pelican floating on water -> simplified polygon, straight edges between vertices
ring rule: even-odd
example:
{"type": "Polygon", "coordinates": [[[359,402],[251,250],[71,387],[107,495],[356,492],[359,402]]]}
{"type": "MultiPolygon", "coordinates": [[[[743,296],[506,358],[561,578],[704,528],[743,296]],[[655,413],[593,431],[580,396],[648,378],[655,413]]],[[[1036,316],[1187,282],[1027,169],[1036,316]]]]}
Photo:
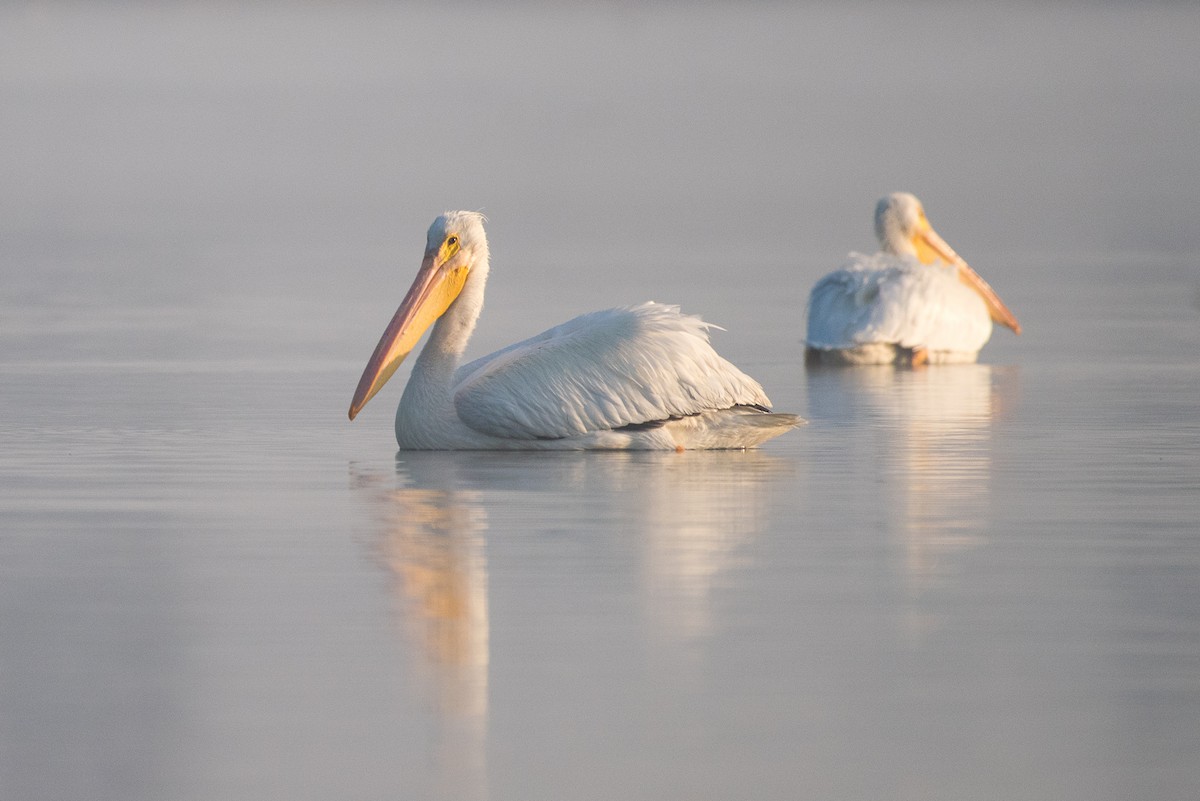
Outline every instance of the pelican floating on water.
{"type": "Polygon", "coordinates": [[[806,361],[810,364],[908,364],[974,362],[992,333],[992,320],[1020,334],[1021,325],[989,285],[933,230],[918,199],[910,193],[893,193],[879,200],[874,221],[882,252],[869,257],[852,252],[850,264],[820,279],[811,292],[808,305],[806,361]]]}
{"type": "Polygon", "coordinates": [[[557,450],[602,449],[737,449],[755,446],[804,422],[797,415],[769,413],[769,401],[760,385],[717,354],[707,342],[710,325],[671,306],[651,302],[587,314],[460,367],[459,361],[481,311],[489,266],[489,252],[481,213],[451,210],[438,217],[429,228],[423,262],[413,284],[384,333],[361,377],[349,411],[351,420],[383,386],[432,323],[432,333],[416,361],[396,413],[396,437],[400,448],[433,450],[504,449],[557,450]]]}

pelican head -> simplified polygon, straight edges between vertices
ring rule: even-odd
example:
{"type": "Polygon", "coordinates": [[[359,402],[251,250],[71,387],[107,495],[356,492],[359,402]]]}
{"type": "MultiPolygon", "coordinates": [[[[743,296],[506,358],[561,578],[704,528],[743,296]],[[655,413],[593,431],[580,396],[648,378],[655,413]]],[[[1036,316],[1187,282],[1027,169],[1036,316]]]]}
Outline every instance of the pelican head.
{"type": "Polygon", "coordinates": [[[915,195],[905,192],[896,192],[879,199],[875,214],[875,228],[882,250],[892,255],[913,257],[922,264],[929,265],[940,261],[956,267],[959,279],[978,293],[984,300],[992,320],[1020,334],[1021,328],[1015,317],[986,281],[967,264],[932,227],[927,218],[923,206],[915,195]]]}
{"type": "Polygon", "coordinates": [[[487,270],[488,246],[483,226],[484,218],[479,212],[449,211],[437,217],[429,228],[423,261],[414,281],[381,338],[362,375],[349,410],[351,421],[391,377],[430,326],[448,310],[462,292],[473,271],[487,270]]]}

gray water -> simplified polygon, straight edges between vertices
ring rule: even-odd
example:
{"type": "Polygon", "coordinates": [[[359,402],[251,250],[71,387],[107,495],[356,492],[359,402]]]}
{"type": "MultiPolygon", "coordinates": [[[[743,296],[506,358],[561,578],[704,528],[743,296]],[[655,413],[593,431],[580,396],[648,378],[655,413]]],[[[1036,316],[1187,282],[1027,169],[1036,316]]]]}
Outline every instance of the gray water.
{"type": "Polygon", "coordinates": [[[0,14],[0,797],[16,799],[965,799],[1190,799],[1200,795],[1200,242],[1194,214],[1200,199],[1200,11],[1191,5],[736,4],[413,5],[216,6],[8,3],[0,14]],[[406,370],[350,425],[344,415],[364,362],[416,269],[427,223],[450,207],[484,209],[494,252],[487,307],[468,356],[479,355],[584,311],[649,299],[674,302],[724,327],[714,344],[810,424],[753,452],[661,454],[397,454],[390,425],[406,370]],[[978,365],[909,371],[889,368],[804,372],[802,308],[809,286],[853,249],[870,250],[873,200],[894,188],[918,193],[938,230],[991,282],[1025,326],[1022,337],[999,330],[978,365]]]}

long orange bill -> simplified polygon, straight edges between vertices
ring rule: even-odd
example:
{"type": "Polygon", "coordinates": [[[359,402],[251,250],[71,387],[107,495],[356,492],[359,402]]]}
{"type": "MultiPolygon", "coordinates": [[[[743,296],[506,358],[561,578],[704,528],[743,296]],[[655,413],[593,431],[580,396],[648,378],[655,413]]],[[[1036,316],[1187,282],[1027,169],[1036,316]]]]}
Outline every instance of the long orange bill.
{"type": "Polygon", "coordinates": [[[349,410],[349,417],[352,421],[366,403],[376,394],[391,377],[437,315],[430,316],[422,312],[442,277],[435,261],[435,253],[426,253],[414,282],[384,332],[361,376],[349,410]]]}
{"type": "Polygon", "coordinates": [[[1021,327],[1015,316],[986,281],[967,264],[932,228],[926,228],[920,235],[929,248],[938,253],[944,261],[957,267],[959,279],[965,284],[975,290],[984,300],[993,321],[1009,328],[1016,334],[1021,334],[1021,327]]]}

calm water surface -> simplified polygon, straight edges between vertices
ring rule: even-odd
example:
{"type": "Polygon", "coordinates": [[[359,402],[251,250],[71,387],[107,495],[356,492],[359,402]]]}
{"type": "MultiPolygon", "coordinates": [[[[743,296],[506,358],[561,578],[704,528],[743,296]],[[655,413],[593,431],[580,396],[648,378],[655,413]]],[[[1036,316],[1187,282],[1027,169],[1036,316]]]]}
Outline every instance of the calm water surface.
{"type": "Polygon", "coordinates": [[[0,97],[6,105],[0,309],[0,797],[19,799],[799,799],[1194,799],[1200,787],[1200,282],[1194,226],[1178,224],[1196,204],[1194,135],[1200,70],[1187,70],[1200,15],[1183,8],[1074,7],[1000,15],[924,5],[971,39],[951,72],[914,53],[931,97],[961,110],[961,118],[906,130],[901,145],[850,109],[906,107],[908,92],[879,78],[909,20],[833,6],[752,11],[525,7],[484,15],[446,81],[479,74],[457,106],[428,91],[441,10],[313,7],[294,11],[29,7],[6,9],[0,97]],[[494,281],[472,353],[478,355],[588,309],[649,299],[678,302],[724,327],[715,344],[810,424],[753,452],[661,454],[397,454],[390,421],[405,371],[350,425],[344,415],[363,364],[416,268],[425,226],[443,206],[483,204],[493,219],[494,281]],[[811,283],[852,248],[868,249],[873,198],[901,186],[923,195],[935,225],[993,284],[1026,326],[1022,338],[998,331],[978,366],[804,371],[801,305],[811,283]],[[422,156],[473,126],[492,126],[458,165],[422,156]],[[1161,103],[1147,148],[1122,149],[1146,118],[1134,99],[1161,103]],[[1027,124],[1037,129],[1039,176],[1011,148],[1027,124]],[[812,77],[838,47],[866,58],[812,77]],[[586,130],[588,159],[571,149],[586,130]],[[992,105],[962,105],[983,90],[992,105]]]}

